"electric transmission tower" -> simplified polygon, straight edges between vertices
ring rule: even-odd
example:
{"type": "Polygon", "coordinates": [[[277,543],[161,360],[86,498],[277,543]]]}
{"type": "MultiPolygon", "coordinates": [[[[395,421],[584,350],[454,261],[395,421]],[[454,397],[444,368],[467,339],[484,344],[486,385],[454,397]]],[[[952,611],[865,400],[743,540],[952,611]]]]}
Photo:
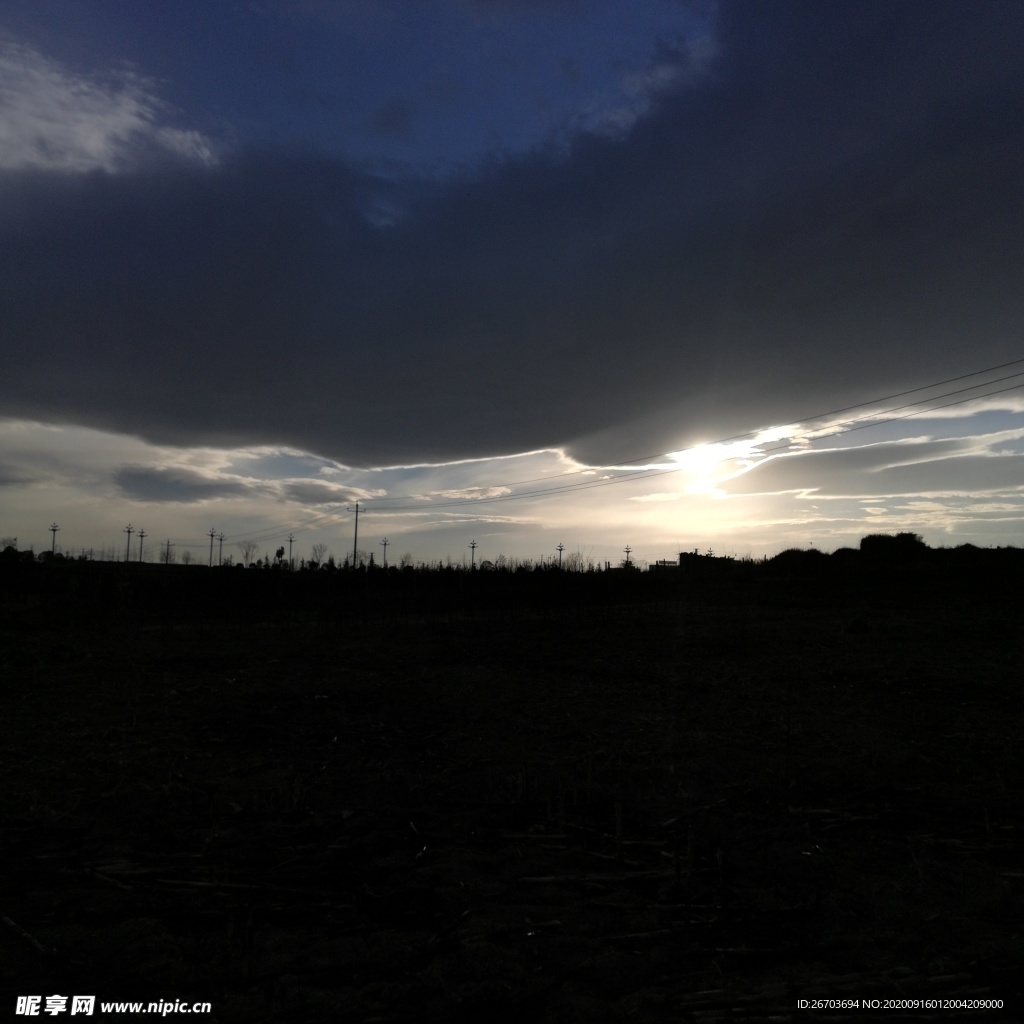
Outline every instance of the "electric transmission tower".
{"type": "Polygon", "coordinates": [[[477,546],[475,539],[471,541],[469,546],[471,550],[471,571],[475,570],[475,550],[477,546]]]}
{"type": "Polygon", "coordinates": [[[52,534],[51,554],[55,554],[55,538],[56,532],[58,532],[60,528],[54,521],[49,528],[52,534]]]}
{"type": "Polygon", "coordinates": [[[387,567],[387,547],[389,543],[389,539],[386,537],[380,542],[383,547],[384,551],[383,556],[383,568],[386,569],[387,567]]]}
{"type": "Polygon", "coordinates": [[[294,538],[292,533],[288,534],[289,552],[289,568],[294,569],[292,557],[292,546],[294,538]]]}
{"type": "Polygon", "coordinates": [[[140,564],[143,560],[143,549],[144,539],[146,535],[146,531],[140,528],[139,533],[140,549],[139,554],[139,558],[140,564]]]}
{"type": "Polygon", "coordinates": [[[135,529],[129,523],[124,529],[127,535],[126,554],[125,562],[129,561],[130,555],[130,542],[131,536],[135,529]]]}
{"type": "Polygon", "coordinates": [[[212,567],[212,558],[213,544],[216,533],[215,527],[211,529],[208,534],[210,538],[209,561],[208,563],[209,567],[212,567]]]}

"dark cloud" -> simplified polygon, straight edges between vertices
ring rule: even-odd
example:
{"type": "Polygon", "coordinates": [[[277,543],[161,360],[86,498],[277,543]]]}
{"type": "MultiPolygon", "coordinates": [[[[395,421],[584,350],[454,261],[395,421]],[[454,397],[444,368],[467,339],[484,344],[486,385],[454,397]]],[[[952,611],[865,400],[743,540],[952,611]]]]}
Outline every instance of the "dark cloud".
{"type": "MultiPolygon", "coordinates": [[[[1015,3],[929,4],[732,3],[721,6],[717,62],[708,77],[660,94],[624,139],[578,136],[569,150],[496,163],[472,178],[437,186],[376,180],[330,160],[308,155],[244,154],[213,169],[180,164],[123,175],[17,172],[0,177],[0,301],[4,310],[5,371],[0,380],[0,413],[118,429],[157,441],[187,444],[285,444],[361,466],[494,455],[563,444],[592,461],[632,458],[795,418],[1020,355],[1024,212],[1021,190],[1024,8],[1015,3]]],[[[128,470],[121,486],[186,493],[169,477],[128,470]]]]}
{"type": "Polygon", "coordinates": [[[568,9],[579,9],[581,5],[580,0],[459,0],[459,5],[472,12],[494,15],[508,13],[549,13],[553,10],[568,9]]]}
{"type": "Polygon", "coordinates": [[[0,487],[20,487],[45,481],[48,477],[44,474],[28,472],[24,467],[0,463],[0,487]]]}
{"type": "Polygon", "coordinates": [[[183,468],[156,468],[133,466],[124,466],[115,473],[115,482],[122,493],[127,497],[137,501],[191,503],[226,497],[238,497],[253,493],[253,488],[245,482],[211,478],[199,472],[183,468]]]}
{"type": "Polygon", "coordinates": [[[556,62],[560,74],[566,79],[574,83],[582,81],[582,72],[578,62],[572,58],[568,57],[561,57],[556,62]]]}
{"type": "Polygon", "coordinates": [[[376,135],[384,135],[404,139],[412,135],[415,119],[415,110],[412,104],[399,99],[395,99],[378,106],[364,124],[364,129],[376,135]]]}
{"type": "MultiPolygon", "coordinates": [[[[317,481],[296,481],[287,483],[283,487],[283,493],[287,499],[304,505],[337,505],[356,500],[357,492],[317,481]]],[[[364,494],[358,493],[359,500],[363,500],[364,494]]]]}

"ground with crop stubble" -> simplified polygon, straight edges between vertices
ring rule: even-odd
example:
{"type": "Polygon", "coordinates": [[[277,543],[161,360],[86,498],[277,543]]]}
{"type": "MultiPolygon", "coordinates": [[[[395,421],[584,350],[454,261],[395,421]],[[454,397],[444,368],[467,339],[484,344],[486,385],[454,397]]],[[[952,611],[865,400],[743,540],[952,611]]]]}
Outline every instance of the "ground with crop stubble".
{"type": "Polygon", "coordinates": [[[6,1010],[13,1018],[15,994],[93,994],[99,999],[210,999],[216,1021],[670,1021],[856,1019],[848,1011],[798,1011],[797,998],[1002,998],[1009,1011],[884,1011],[885,1020],[1009,1019],[1022,1011],[1017,968],[1024,958],[1022,599],[980,587],[810,586],[797,580],[759,581],[611,598],[493,605],[473,600],[292,609],[278,596],[261,608],[148,605],[144,591],[118,586],[100,599],[5,592],[0,637],[4,714],[0,765],[2,836],[0,975],[6,1010]]]}

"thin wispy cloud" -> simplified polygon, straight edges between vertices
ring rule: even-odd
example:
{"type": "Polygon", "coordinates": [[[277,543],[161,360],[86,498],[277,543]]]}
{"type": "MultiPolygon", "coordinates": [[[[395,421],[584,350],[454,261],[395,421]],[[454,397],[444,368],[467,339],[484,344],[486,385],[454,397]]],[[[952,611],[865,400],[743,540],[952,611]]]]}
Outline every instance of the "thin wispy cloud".
{"type": "Polygon", "coordinates": [[[1024,491],[1019,473],[1022,456],[1000,452],[1008,439],[1019,437],[1019,430],[990,436],[937,440],[923,439],[789,453],[768,457],[719,485],[730,495],[782,492],[802,492],[828,497],[928,496],[940,493],[968,497],[984,493],[1024,491]]]}
{"type": "Polygon", "coordinates": [[[151,81],[126,68],[94,75],[73,72],[31,46],[0,36],[0,170],[36,170],[81,173],[97,170],[113,173],[129,171],[150,160],[171,157],[202,165],[215,163],[214,145],[197,130],[170,125],[171,110],[158,96],[151,81]]]}
{"type": "Polygon", "coordinates": [[[438,491],[434,496],[442,498],[473,499],[481,500],[511,494],[511,488],[503,486],[495,486],[487,487],[473,486],[475,487],[449,489],[438,491]]]}

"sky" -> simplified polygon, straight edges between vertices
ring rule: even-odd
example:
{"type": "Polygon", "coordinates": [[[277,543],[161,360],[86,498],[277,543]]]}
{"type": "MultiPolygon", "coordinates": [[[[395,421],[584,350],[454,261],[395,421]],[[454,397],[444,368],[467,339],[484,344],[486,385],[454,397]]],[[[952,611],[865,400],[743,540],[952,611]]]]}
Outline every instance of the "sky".
{"type": "Polygon", "coordinates": [[[296,559],[321,542],[341,560],[353,547],[357,501],[360,550],[414,561],[555,557],[557,544],[594,562],[674,558],[685,549],[761,558],[792,546],[837,550],[872,532],[916,531],[931,545],[1024,545],[1024,6],[1016,0],[835,0],[288,0],[0,0],[0,536],[28,546],[156,559],[161,543],[207,558],[211,529],[235,558],[244,539],[271,553],[293,536],[296,559]]]}

